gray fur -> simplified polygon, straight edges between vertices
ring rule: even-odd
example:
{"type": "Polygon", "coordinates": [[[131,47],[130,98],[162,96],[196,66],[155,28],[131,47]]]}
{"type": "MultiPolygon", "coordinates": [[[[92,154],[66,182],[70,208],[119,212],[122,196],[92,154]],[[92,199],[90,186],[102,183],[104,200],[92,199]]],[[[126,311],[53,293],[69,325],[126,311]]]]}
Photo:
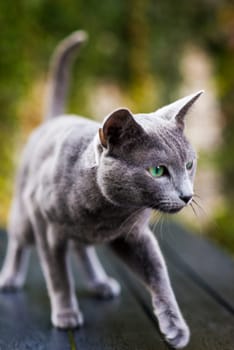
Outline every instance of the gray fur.
{"type": "MultiPolygon", "coordinates": [[[[183,134],[184,120],[188,110],[202,92],[198,92],[150,114],[133,115],[129,110],[123,108],[113,112],[104,120],[103,125],[77,116],[60,116],[47,121],[34,131],[26,146],[18,174],[15,193],[9,223],[9,240],[7,256],[0,277],[0,287],[4,290],[21,287],[25,281],[30,244],[36,243],[50,298],[52,311],[51,317],[53,325],[62,328],[73,328],[82,324],[83,319],[75,295],[74,285],[67,258],[67,248],[70,240],[78,259],[82,263],[87,274],[89,288],[98,295],[104,297],[112,297],[119,294],[120,288],[117,282],[107,276],[99,261],[92,246],[97,243],[106,242],[139,276],[151,293],[153,305],[160,329],[169,343],[179,349],[189,342],[189,330],[180,312],[170,284],[165,263],[156,240],[148,227],[151,208],[169,213],[177,212],[186,205],[181,196],[192,196],[196,162],[196,154],[183,134]],[[154,179],[147,169],[158,165],[166,166],[170,175],[154,179]],[[194,168],[187,172],[185,164],[194,159],[194,168]]],[[[57,58],[57,69],[51,89],[48,115],[54,117],[57,110],[62,111],[65,93],[63,82],[63,76],[67,77],[67,60],[59,59],[66,56],[81,38],[79,33],[65,40],[60,48],[57,58]],[[58,94],[57,83],[61,86],[58,94]],[[61,98],[62,104],[57,100],[61,98]],[[61,71],[66,72],[64,76],[61,71]]]]}

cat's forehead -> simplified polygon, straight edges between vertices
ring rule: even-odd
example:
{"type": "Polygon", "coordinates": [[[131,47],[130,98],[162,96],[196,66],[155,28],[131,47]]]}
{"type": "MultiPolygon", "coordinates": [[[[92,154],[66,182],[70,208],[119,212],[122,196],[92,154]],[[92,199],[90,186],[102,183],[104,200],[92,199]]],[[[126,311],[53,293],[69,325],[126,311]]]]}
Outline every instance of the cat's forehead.
{"type": "Polygon", "coordinates": [[[136,114],[135,113],[134,118],[138,124],[139,123],[142,126],[144,130],[148,131],[153,130],[161,125],[162,127],[164,124],[164,122],[162,118],[160,118],[153,113],[149,113],[147,114],[136,114]]]}
{"type": "Polygon", "coordinates": [[[169,122],[168,120],[164,120],[152,114],[148,114],[144,115],[135,115],[135,120],[139,123],[148,135],[148,146],[151,151],[150,154],[165,160],[169,158],[174,160],[176,162],[184,162],[195,157],[195,152],[183,133],[174,124],[169,122]]]}
{"type": "Polygon", "coordinates": [[[161,130],[168,129],[166,128],[171,128],[171,124],[168,120],[161,118],[154,113],[149,113],[147,114],[138,114],[134,115],[134,118],[138,124],[140,124],[144,130],[148,133],[157,133],[161,130]]]}
{"type": "Polygon", "coordinates": [[[187,140],[183,134],[172,128],[163,128],[154,132],[147,133],[150,137],[151,148],[155,151],[155,156],[159,157],[163,160],[168,160],[169,158],[170,162],[181,163],[187,162],[189,159],[193,159],[195,157],[195,153],[191,145],[187,140]]]}

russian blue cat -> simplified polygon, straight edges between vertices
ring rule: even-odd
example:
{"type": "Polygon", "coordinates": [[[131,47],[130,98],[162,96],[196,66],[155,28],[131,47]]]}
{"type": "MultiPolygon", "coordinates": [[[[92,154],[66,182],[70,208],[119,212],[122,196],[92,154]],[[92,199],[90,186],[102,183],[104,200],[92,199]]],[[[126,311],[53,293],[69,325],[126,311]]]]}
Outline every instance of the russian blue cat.
{"type": "Polygon", "coordinates": [[[117,296],[120,292],[119,283],[106,274],[95,252],[94,244],[104,242],[131,267],[144,283],[151,294],[155,316],[157,317],[160,329],[168,343],[177,348],[182,348],[188,343],[190,335],[189,329],[180,311],[171,287],[165,263],[156,239],[148,227],[150,215],[152,209],[167,213],[176,213],[191,202],[193,195],[193,184],[196,167],[196,154],[184,135],[184,121],[188,111],[201,94],[201,91],[181,99],[152,113],[133,115],[130,110],[123,108],[115,110],[107,116],[102,124],[77,116],[64,115],[64,107],[70,68],[74,54],[85,39],[85,33],[80,31],[72,34],[59,44],[52,61],[51,74],[48,96],[46,121],[33,132],[25,148],[17,178],[15,192],[10,215],[8,231],[8,249],[0,277],[0,286],[1,290],[16,289],[22,287],[25,281],[29,259],[30,244],[36,243],[51,303],[51,317],[53,325],[62,329],[78,327],[84,322],[75,293],[74,284],[67,257],[68,249],[70,245],[83,264],[90,282],[89,286],[97,295],[107,298],[117,296]]]}

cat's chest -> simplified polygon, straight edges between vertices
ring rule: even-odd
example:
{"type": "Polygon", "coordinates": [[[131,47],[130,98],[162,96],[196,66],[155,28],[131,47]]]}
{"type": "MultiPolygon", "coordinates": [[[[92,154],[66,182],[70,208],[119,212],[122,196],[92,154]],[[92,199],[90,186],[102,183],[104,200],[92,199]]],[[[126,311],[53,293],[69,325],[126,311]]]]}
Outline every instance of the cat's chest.
{"type": "Polygon", "coordinates": [[[142,217],[146,217],[138,210],[133,210],[130,212],[125,212],[120,208],[113,210],[109,210],[105,208],[96,212],[92,212],[84,208],[80,208],[79,212],[74,223],[65,223],[60,226],[69,238],[77,240],[82,243],[89,244],[96,244],[104,242],[107,242],[116,238],[122,234],[126,234],[126,235],[139,228],[139,227],[143,222],[142,217]]]}
{"type": "Polygon", "coordinates": [[[84,208],[80,208],[80,212],[77,217],[76,222],[73,229],[69,230],[69,234],[73,237],[85,243],[99,243],[113,239],[121,234],[123,228],[128,216],[122,212],[114,212],[105,208],[93,212],[88,210],[84,208]]]}

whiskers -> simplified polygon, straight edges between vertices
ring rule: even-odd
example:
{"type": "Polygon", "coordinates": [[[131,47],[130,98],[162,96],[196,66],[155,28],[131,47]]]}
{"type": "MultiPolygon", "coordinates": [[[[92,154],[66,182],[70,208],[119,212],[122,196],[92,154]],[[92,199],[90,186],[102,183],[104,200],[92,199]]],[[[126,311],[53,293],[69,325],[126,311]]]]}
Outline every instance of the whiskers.
{"type": "Polygon", "coordinates": [[[141,211],[142,212],[143,209],[141,208],[139,208],[132,212],[131,215],[126,218],[122,223],[119,228],[120,231],[133,219],[136,214],[136,217],[138,213],[139,215],[141,211]]]}
{"type": "Polygon", "coordinates": [[[202,199],[201,198],[199,195],[195,194],[194,195],[190,204],[190,206],[192,209],[196,217],[199,217],[198,212],[199,214],[201,213],[207,218],[208,218],[208,214],[207,213],[203,207],[203,206],[197,201],[202,199]],[[193,198],[195,197],[196,199],[193,198]]]}
{"type": "MultiPolygon", "coordinates": [[[[129,216],[124,220],[119,229],[123,231],[125,235],[126,239],[130,236],[133,231],[140,223],[143,218],[141,214],[145,211],[146,207],[142,207],[144,208],[139,208],[137,209],[129,216]]],[[[134,232],[135,235],[138,232],[134,232]]]]}
{"type": "Polygon", "coordinates": [[[193,212],[196,217],[199,217],[196,210],[195,211],[195,207],[193,199],[192,200],[190,204],[189,204],[192,209],[193,212]]]}
{"type": "Polygon", "coordinates": [[[155,234],[157,230],[161,239],[162,239],[163,235],[163,225],[165,216],[163,212],[157,211],[153,211],[152,218],[152,230],[155,234]]]}
{"type": "Polygon", "coordinates": [[[205,229],[205,225],[209,220],[209,216],[208,214],[200,202],[201,202],[201,198],[198,194],[194,194],[194,195],[190,204],[189,205],[191,208],[195,216],[198,220],[197,219],[197,223],[199,227],[199,230],[202,234],[203,229],[205,229]]]}

